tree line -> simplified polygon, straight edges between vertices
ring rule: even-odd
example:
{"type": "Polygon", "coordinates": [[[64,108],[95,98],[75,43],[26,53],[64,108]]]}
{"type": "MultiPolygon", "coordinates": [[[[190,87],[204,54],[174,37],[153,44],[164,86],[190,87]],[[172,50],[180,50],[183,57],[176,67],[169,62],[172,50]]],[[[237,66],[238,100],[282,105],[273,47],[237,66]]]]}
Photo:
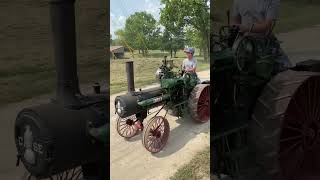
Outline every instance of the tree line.
{"type": "Polygon", "coordinates": [[[209,0],[160,0],[164,7],[160,9],[160,20],[156,21],[152,15],[146,12],[137,12],[133,14],[126,19],[124,28],[120,29],[115,32],[116,38],[111,38],[111,45],[121,45],[129,49],[133,49],[144,55],[148,53],[148,50],[152,50],[157,49],[170,52],[171,57],[175,57],[178,50],[182,49],[186,46],[191,46],[200,49],[200,53],[206,61],[208,60],[209,44],[209,31],[210,27],[209,23],[210,9],[209,0]]]}

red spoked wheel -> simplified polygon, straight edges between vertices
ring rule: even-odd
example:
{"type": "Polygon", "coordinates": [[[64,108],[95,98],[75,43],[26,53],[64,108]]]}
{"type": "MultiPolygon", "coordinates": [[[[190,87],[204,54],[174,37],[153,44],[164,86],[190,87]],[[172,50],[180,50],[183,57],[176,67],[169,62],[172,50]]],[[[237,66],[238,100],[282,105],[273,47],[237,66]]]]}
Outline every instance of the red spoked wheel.
{"type": "Polygon", "coordinates": [[[161,116],[155,116],[157,117],[153,117],[148,123],[146,127],[143,132],[143,135],[142,142],[144,146],[149,152],[156,153],[162,150],[166,144],[169,137],[170,130],[169,123],[167,119],[161,116]]]}
{"type": "Polygon", "coordinates": [[[125,118],[122,118],[118,116],[117,121],[117,123],[116,128],[119,135],[125,138],[130,138],[136,135],[138,130],[138,129],[135,125],[136,122],[138,121],[135,115],[130,116],[125,118]]]}
{"type": "Polygon", "coordinates": [[[280,145],[279,156],[280,166],[285,180],[296,180],[300,179],[307,180],[313,180],[320,179],[320,106],[320,76],[314,76],[305,81],[297,90],[295,94],[292,97],[291,101],[288,106],[283,122],[280,138],[280,145]]]}
{"type": "Polygon", "coordinates": [[[188,103],[189,111],[192,118],[194,120],[197,122],[205,123],[206,122],[210,119],[210,85],[208,84],[198,84],[192,91],[189,98],[188,103]]]}

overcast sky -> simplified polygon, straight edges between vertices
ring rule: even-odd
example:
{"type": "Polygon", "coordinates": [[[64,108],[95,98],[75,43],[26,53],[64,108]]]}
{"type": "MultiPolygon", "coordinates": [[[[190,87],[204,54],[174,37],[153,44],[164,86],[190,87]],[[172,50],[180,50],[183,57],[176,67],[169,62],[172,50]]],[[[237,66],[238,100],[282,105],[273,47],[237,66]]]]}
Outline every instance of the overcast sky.
{"type": "Polygon", "coordinates": [[[158,21],[160,17],[160,9],[161,5],[160,4],[160,0],[111,0],[110,3],[110,30],[112,37],[115,37],[114,33],[115,31],[124,27],[126,18],[127,18],[131,15],[137,12],[145,11],[153,15],[154,18],[158,21]]]}

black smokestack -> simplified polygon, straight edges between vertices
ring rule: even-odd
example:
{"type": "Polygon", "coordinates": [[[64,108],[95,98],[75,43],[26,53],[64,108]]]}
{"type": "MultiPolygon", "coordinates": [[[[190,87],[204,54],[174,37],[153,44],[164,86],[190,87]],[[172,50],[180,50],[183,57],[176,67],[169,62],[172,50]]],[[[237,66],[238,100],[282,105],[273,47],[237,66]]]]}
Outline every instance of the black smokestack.
{"type": "Polygon", "coordinates": [[[133,61],[127,61],[126,64],[127,81],[128,87],[128,92],[130,93],[135,91],[134,82],[134,78],[133,65],[133,61]]]}
{"type": "Polygon", "coordinates": [[[80,104],[78,100],[75,95],[80,93],[79,86],[79,82],[77,74],[77,67],[76,44],[75,19],[75,15],[74,4],[75,0],[50,0],[50,15],[53,38],[54,56],[57,74],[57,84],[56,95],[57,101],[65,106],[74,106],[80,104]]]}

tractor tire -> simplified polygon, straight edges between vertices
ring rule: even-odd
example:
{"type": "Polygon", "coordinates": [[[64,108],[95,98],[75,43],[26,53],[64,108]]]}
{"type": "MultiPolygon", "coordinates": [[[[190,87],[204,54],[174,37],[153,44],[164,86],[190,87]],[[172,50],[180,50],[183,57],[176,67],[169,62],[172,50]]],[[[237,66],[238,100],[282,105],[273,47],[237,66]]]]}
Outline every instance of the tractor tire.
{"type": "Polygon", "coordinates": [[[300,72],[289,70],[277,75],[265,86],[256,102],[252,117],[248,127],[248,143],[250,155],[255,159],[255,164],[260,170],[259,179],[264,180],[311,180],[320,179],[320,113],[320,73],[301,71],[300,72]]]}
{"type": "Polygon", "coordinates": [[[189,112],[193,120],[200,123],[204,123],[210,120],[210,85],[208,84],[200,84],[196,85],[190,94],[188,101],[188,104],[189,112]]]}

